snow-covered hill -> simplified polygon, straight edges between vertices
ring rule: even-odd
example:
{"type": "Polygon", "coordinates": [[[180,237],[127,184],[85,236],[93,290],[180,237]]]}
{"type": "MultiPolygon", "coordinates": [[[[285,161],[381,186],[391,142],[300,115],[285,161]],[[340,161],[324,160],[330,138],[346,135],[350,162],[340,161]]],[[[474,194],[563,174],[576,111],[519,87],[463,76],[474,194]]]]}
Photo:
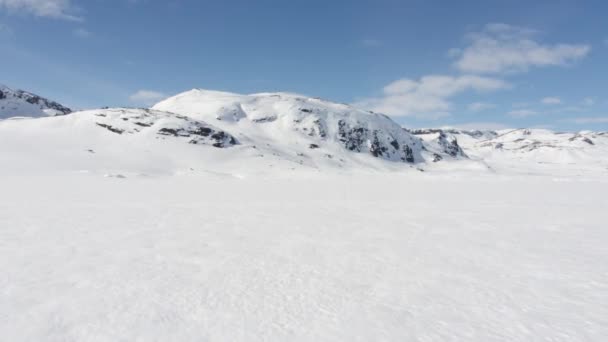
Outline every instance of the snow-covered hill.
{"type": "Polygon", "coordinates": [[[608,258],[606,220],[608,181],[608,136],[605,132],[557,133],[543,130],[475,131],[445,130],[406,130],[384,116],[325,101],[288,94],[239,95],[195,90],[162,102],[153,109],[98,109],[51,117],[0,119],[0,335],[3,341],[459,341],[606,341],[608,334],[608,258]]]}
{"type": "Polygon", "coordinates": [[[537,129],[523,129],[496,131],[469,131],[453,129],[405,129],[385,115],[360,110],[348,105],[287,93],[266,93],[246,95],[196,89],[172,97],[157,104],[151,109],[120,108],[91,110],[64,115],[69,109],[26,92],[2,88],[2,102],[22,104],[23,116],[46,116],[39,118],[16,118],[0,121],[0,155],[5,169],[45,168],[52,164],[52,169],[85,170],[107,174],[170,174],[205,171],[226,173],[234,175],[265,173],[271,170],[346,170],[350,171],[391,170],[401,171],[409,169],[451,171],[457,169],[497,172],[568,174],[605,173],[608,169],[608,133],[596,132],[560,133],[537,129]],[[45,114],[61,116],[49,117],[45,114]]]}
{"type": "Polygon", "coordinates": [[[0,163],[7,172],[11,170],[21,173],[37,172],[42,169],[49,172],[58,171],[79,171],[115,175],[172,174],[192,169],[208,169],[213,170],[216,163],[220,169],[241,162],[243,157],[238,151],[231,153],[223,153],[219,151],[240,145],[238,140],[230,134],[204,122],[180,115],[147,109],[112,108],[75,112],[69,115],[43,118],[18,118],[0,121],[0,163]]]}
{"type": "Polygon", "coordinates": [[[496,170],[518,170],[526,172],[561,170],[575,170],[582,172],[608,171],[608,132],[599,132],[583,131],[575,133],[558,132],[542,129],[511,129],[495,131],[471,131],[451,129],[421,129],[409,131],[426,141],[436,140],[440,136],[447,136],[457,141],[467,155],[474,160],[480,161],[496,170]]]}
{"type": "Polygon", "coordinates": [[[28,92],[21,90],[14,90],[0,84],[0,119],[4,119],[12,117],[39,117],[65,115],[71,113],[70,109],[58,103],[28,92]]]}
{"type": "Polygon", "coordinates": [[[403,130],[396,122],[384,115],[357,109],[351,106],[287,93],[265,93],[249,95],[195,89],[165,100],[155,105],[154,109],[177,113],[209,122],[237,136],[241,142],[258,147],[272,148],[277,153],[287,155],[319,155],[319,150],[327,157],[337,156],[345,161],[345,151],[359,153],[390,161],[409,163],[417,163],[448,158],[465,158],[464,154],[452,151],[451,141],[430,142],[426,144],[420,139],[403,130]]]}

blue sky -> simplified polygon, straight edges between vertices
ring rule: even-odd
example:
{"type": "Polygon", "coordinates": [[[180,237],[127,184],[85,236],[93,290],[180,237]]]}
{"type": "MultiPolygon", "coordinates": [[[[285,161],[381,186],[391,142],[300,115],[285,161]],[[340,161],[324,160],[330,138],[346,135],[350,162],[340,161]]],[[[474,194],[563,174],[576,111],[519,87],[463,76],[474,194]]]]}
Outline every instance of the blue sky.
{"type": "Polygon", "coordinates": [[[144,106],[162,98],[194,87],[248,93],[267,91],[290,91],[356,105],[391,115],[399,122],[412,127],[453,126],[470,128],[543,127],[559,130],[608,130],[608,2],[587,0],[521,1],[517,0],[441,1],[425,0],[403,1],[303,1],[109,0],[0,0],[0,83],[32,91],[77,108],[108,106],[144,106]]]}

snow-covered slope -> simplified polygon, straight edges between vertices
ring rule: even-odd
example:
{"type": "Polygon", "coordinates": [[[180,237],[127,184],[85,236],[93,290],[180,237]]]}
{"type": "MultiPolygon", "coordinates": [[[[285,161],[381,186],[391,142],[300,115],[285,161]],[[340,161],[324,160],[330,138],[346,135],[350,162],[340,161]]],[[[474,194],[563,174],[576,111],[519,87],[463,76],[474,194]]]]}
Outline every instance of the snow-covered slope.
{"type": "Polygon", "coordinates": [[[543,129],[512,129],[496,131],[472,131],[449,129],[422,129],[409,131],[426,141],[433,141],[440,135],[453,137],[469,157],[482,162],[496,170],[518,170],[526,172],[558,170],[577,170],[581,172],[606,172],[608,168],[608,132],[598,132],[584,131],[576,133],[555,132],[543,129]]]}
{"type": "MultiPolygon", "coordinates": [[[[156,104],[152,109],[100,109],[52,117],[11,119],[0,121],[0,153],[4,168],[21,168],[25,165],[45,167],[48,162],[56,169],[86,170],[94,172],[129,174],[171,174],[201,170],[233,174],[265,173],[271,170],[391,170],[402,171],[408,169],[452,171],[456,169],[479,170],[502,172],[567,174],[604,173],[608,170],[608,133],[595,132],[559,133],[537,129],[525,129],[494,131],[468,131],[452,129],[405,129],[386,116],[354,108],[350,106],[288,93],[266,93],[246,95],[196,89],[178,95],[156,104]]],[[[37,114],[30,108],[30,116],[69,113],[69,109],[26,92],[2,88],[2,103],[24,103],[41,111],[37,114]]]]}
{"type": "Polygon", "coordinates": [[[159,103],[152,109],[138,109],[120,108],[83,111],[63,116],[40,118],[16,118],[0,121],[0,155],[7,168],[18,168],[19,172],[51,166],[52,170],[84,170],[97,173],[129,175],[152,174],[180,174],[186,172],[217,172],[235,175],[265,173],[280,170],[284,171],[303,170],[307,171],[336,170],[360,171],[422,169],[425,163],[468,158],[458,148],[456,141],[442,139],[426,142],[403,129],[387,116],[356,109],[350,106],[286,93],[273,93],[246,95],[200,90],[192,90],[159,103]]]}
{"type": "Polygon", "coordinates": [[[281,155],[319,155],[320,150],[326,158],[337,157],[342,160],[348,159],[348,154],[359,153],[390,161],[409,163],[417,163],[439,159],[464,157],[463,154],[445,152],[443,147],[432,144],[425,147],[423,141],[407,132],[387,116],[357,109],[351,106],[287,93],[266,93],[247,95],[195,89],[165,100],[155,105],[154,109],[178,113],[209,122],[233,134],[245,144],[265,148],[270,148],[281,155]]]}
{"type": "Polygon", "coordinates": [[[238,143],[234,137],[207,124],[187,117],[159,111],[144,109],[134,109],[117,108],[113,109],[94,110],[77,113],[81,119],[89,119],[89,121],[94,121],[95,125],[104,128],[112,133],[120,135],[129,134],[153,135],[155,139],[165,139],[165,137],[181,138],[191,144],[204,144],[219,148],[232,146],[238,143]]]}
{"type": "Polygon", "coordinates": [[[0,119],[4,119],[12,117],[39,117],[65,115],[71,112],[70,108],[65,107],[58,103],[28,92],[21,90],[13,90],[5,86],[0,84],[0,119]]]}
{"type": "Polygon", "coordinates": [[[36,172],[41,169],[51,172],[56,171],[83,171],[95,173],[128,175],[137,174],[174,174],[183,170],[208,168],[213,169],[213,163],[234,158],[234,164],[239,162],[238,153],[219,153],[218,151],[238,146],[238,140],[230,134],[204,122],[175,114],[146,109],[113,108],[77,112],[64,116],[41,118],[24,118],[0,121],[0,164],[6,170],[12,170],[22,173],[36,172]]]}

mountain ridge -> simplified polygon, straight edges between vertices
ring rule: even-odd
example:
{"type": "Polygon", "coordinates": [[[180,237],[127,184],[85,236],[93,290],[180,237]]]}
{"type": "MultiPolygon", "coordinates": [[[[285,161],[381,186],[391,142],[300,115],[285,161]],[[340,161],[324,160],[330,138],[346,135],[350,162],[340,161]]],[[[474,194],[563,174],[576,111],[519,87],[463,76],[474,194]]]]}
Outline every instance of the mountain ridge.
{"type": "Polygon", "coordinates": [[[17,90],[12,89],[0,83],[0,119],[23,116],[30,117],[40,117],[65,115],[71,113],[71,109],[60,104],[59,103],[27,91],[16,89],[17,90]]]}
{"type": "MultiPolygon", "coordinates": [[[[66,165],[82,167],[131,169],[141,173],[170,172],[205,169],[238,170],[245,172],[267,169],[354,170],[399,170],[411,168],[422,170],[464,168],[476,170],[550,173],[565,170],[572,173],[608,171],[608,133],[586,131],[567,133],[536,129],[515,129],[494,131],[466,130],[447,128],[413,129],[403,128],[388,116],[325,100],[286,92],[243,95],[227,92],[193,89],[161,101],[150,109],[114,108],[88,110],[42,119],[36,111],[30,119],[0,120],[0,144],[6,146],[21,146],[32,141],[39,141],[42,155],[37,159],[48,160],[53,155],[74,155],[75,160],[65,159],[66,165]],[[97,158],[101,163],[91,161],[97,158]]],[[[18,149],[10,150],[5,153],[19,153],[18,149]]]]}

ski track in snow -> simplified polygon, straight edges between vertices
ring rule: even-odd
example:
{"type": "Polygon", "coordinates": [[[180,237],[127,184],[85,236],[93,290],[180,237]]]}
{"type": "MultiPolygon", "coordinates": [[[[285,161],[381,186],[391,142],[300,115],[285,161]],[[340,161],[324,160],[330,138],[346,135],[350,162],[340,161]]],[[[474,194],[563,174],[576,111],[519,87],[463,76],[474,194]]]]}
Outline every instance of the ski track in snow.
{"type": "Polygon", "coordinates": [[[5,341],[405,341],[604,341],[608,339],[608,264],[607,197],[608,183],[603,176],[594,180],[467,174],[450,176],[411,172],[402,174],[294,176],[290,179],[256,178],[234,178],[216,174],[139,178],[105,178],[97,174],[3,175],[0,182],[0,334],[5,341]]]}

